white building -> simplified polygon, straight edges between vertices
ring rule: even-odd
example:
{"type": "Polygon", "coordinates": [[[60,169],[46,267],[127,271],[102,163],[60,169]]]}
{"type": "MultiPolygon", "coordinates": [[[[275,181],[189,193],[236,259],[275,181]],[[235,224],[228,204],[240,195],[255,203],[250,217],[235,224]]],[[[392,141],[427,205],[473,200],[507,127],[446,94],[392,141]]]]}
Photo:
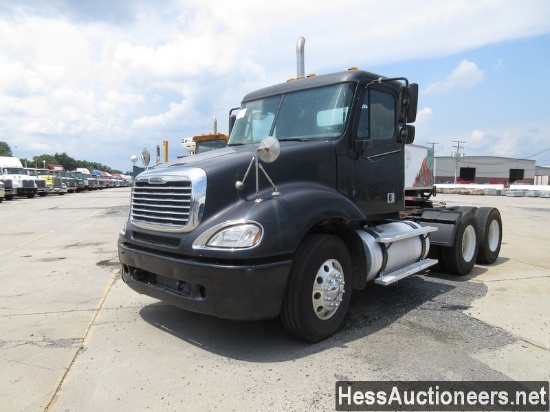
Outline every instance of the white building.
{"type": "Polygon", "coordinates": [[[550,166],[536,166],[535,183],[535,185],[550,185],[550,166]]]}
{"type": "Polygon", "coordinates": [[[435,184],[448,183],[454,183],[456,178],[456,183],[477,183],[481,184],[492,183],[510,184],[515,182],[520,183],[535,184],[536,171],[535,160],[485,156],[466,156],[462,157],[435,157],[435,184]]]}

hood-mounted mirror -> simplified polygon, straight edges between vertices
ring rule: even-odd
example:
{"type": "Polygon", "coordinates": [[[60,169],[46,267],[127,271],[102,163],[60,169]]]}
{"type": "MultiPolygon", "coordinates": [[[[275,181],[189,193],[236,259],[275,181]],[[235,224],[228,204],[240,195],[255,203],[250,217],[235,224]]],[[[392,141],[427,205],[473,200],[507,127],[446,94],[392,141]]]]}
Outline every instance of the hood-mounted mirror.
{"type": "Polygon", "coordinates": [[[150,153],[147,148],[145,148],[142,150],[142,154],[141,158],[145,169],[149,169],[148,168],[150,161],[150,153]]]}
{"type": "Polygon", "coordinates": [[[263,162],[267,163],[271,163],[277,160],[280,154],[280,144],[278,140],[274,137],[268,136],[261,141],[259,146],[256,151],[259,157],[263,162]]]}
{"type": "Polygon", "coordinates": [[[244,186],[244,183],[248,175],[253,164],[255,164],[256,176],[256,197],[255,202],[258,203],[263,200],[259,197],[259,169],[261,169],[265,176],[271,184],[273,189],[272,196],[279,196],[280,194],[277,188],[259,161],[259,159],[266,163],[271,163],[276,161],[280,154],[280,144],[278,140],[272,136],[268,136],[261,141],[247,169],[242,181],[237,181],[235,185],[237,190],[242,190],[244,186]]]}

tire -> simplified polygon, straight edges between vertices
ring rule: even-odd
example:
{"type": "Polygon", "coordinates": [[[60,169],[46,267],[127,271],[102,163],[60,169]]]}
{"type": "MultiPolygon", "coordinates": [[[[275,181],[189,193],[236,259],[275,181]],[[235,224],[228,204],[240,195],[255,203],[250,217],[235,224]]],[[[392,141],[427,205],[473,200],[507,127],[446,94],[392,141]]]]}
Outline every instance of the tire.
{"type": "Polygon", "coordinates": [[[7,195],[5,196],[5,200],[6,200],[10,201],[14,199],[14,195],[7,195]]]}
{"type": "Polygon", "coordinates": [[[454,247],[443,247],[441,251],[443,264],[447,272],[454,275],[463,276],[470,273],[476,261],[478,253],[479,235],[478,225],[475,215],[469,211],[463,214],[456,233],[454,247]]]}
{"type": "Polygon", "coordinates": [[[502,221],[500,213],[498,209],[490,207],[482,207],[477,210],[475,214],[479,229],[479,237],[480,241],[479,246],[479,250],[477,258],[477,263],[490,264],[494,263],[499,256],[502,239],[502,221]]]}
{"type": "Polygon", "coordinates": [[[352,283],[352,266],[350,253],[345,243],[339,237],[319,234],[306,237],[298,248],[295,254],[283,300],[281,312],[281,319],[284,326],[290,333],[301,339],[312,342],[317,342],[331,335],[338,330],[344,318],[351,299],[352,283]],[[343,288],[347,284],[347,290],[343,288]]]}
{"type": "Polygon", "coordinates": [[[26,197],[30,199],[34,198],[35,197],[35,193],[29,193],[25,195],[27,196],[26,197]]]}
{"type": "Polygon", "coordinates": [[[442,247],[434,245],[430,245],[430,247],[427,258],[435,259],[439,262],[438,263],[430,268],[431,272],[432,271],[443,273],[447,271],[446,270],[443,264],[442,253],[441,254],[442,247]]]}

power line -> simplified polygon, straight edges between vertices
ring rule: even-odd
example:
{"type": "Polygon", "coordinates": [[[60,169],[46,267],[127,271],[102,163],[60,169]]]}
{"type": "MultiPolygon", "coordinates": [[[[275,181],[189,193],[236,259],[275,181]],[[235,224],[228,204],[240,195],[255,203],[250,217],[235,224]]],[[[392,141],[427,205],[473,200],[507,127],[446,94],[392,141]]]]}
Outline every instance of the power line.
{"type": "Polygon", "coordinates": [[[550,148],[548,148],[544,150],[533,155],[527,157],[527,159],[532,158],[530,157],[534,157],[538,155],[539,155],[548,151],[550,151],[550,148]]]}

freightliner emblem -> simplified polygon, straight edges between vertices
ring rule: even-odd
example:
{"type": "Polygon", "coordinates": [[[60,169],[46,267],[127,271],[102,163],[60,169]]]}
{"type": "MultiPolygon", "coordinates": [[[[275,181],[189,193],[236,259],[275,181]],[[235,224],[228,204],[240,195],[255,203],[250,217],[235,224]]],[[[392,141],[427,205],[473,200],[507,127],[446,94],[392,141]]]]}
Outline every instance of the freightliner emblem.
{"type": "Polygon", "coordinates": [[[150,178],[149,179],[149,183],[152,184],[162,184],[166,183],[163,177],[152,177],[150,178]]]}

